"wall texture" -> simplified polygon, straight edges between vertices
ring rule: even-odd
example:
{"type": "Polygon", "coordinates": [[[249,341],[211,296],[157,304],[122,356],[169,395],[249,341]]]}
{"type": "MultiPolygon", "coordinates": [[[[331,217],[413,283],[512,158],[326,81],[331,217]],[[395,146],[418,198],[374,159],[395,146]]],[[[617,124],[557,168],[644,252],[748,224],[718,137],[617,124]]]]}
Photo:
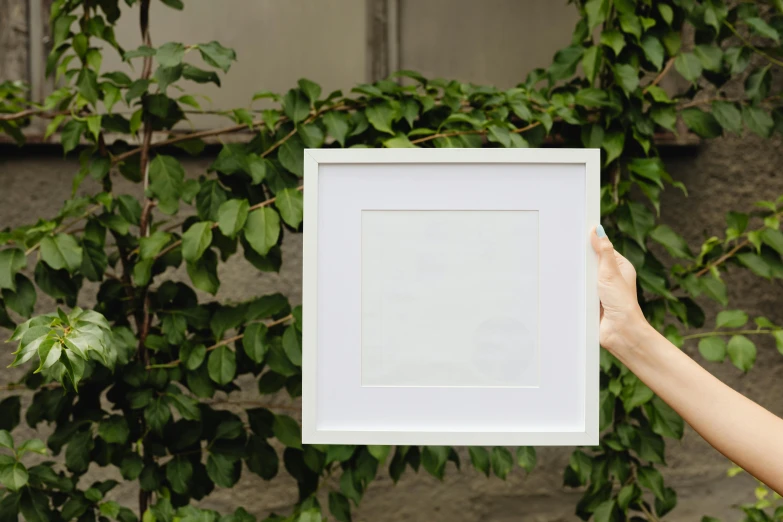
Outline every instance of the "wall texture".
{"type": "MultiPolygon", "coordinates": [[[[521,520],[539,522],[576,520],[573,512],[580,492],[562,488],[562,472],[568,461],[570,448],[540,448],[538,468],[529,476],[517,468],[506,482],[486,478],[467,466],[460,473],[450,465],[446,478],[442,483],[423,473],[416,475],[408,473],[396,487],[384,474],[370,487],[356,519],[384,522],[447,520],[456,522],[480,520],[498,522],[521,520]]],[[[748,136],[723,138],[706,144],[699,149],[678,149],[667,154],[665,160],[673,176],[685,182],[691,192],[687,200],[679,191],[668,190],[662,206],[663,221],[682,232],[691,243],[723,231],[725,209],[750,210],[754,201],[783,194],[783,175],[778,172],[783,159],[783,144],[779,138],[768,141],[748,136]]],[[[682,442],[670,442],[665,477],[680,495],[679,507],[665,519],[676,522],[697,520],[703,513],[729,520],[740,518],[730,506],[753,500],[754,481],[748,476],[726,477],[730,464],[689,428],[682,442]]],[[[11,227],[35,221],[38,216],[53,216],[70,190],[71,178],[78,168],[75,162],[62,159],[58,151],[30,148],[21,152],[4,147],[0,151],[0,227],[11,227]]],[[[288,235],[285,240],[283,269],[279,275],[260,274],[238,257],[221,268],[222,285],[218,297],[223,300],[237,300],[281,290],[295,303],[301,300],[301,236],[288,235]]],[[[759,344],[759,358],[756,368],[745,377],[731,365],[700,362],[726,382],[779,415],[783,415],[783,395],[779,384],[783,373],[783,358],[767,340],[759,344]]],[[[259,516],[271,511],[285,512],[295,501],[295,484],[286,477],[266,483],[246,471],[236,488],[215,493],[203,504],[226,512],[241,504],[259,516]]],[[[753,315],[764,315],[776,322],[783,322],[783,299],[779,294],[779,283],[770,283],[748,274],[728,272],[727,279],[730,286],[730,306],[741,307],[753,315]]],[[[190,176],[203,172],[212,159],[183,159],[190,176]]],[[[123,503],[136,496],[131,486],[120,488],[112,495],[123,503]]],[[[244,392],[236,392],[232,399],[254,400],[253,384],[247,381],[244,392]]],[[[1,372],[0,383],[17,379],[22,374],[16,369],[1,372]]],[[[112,475],[110,470],[95,468],[84,481],[112,475]]],[[[284,397],[276,397],[277,405],[295,410],[299,404],[284,397]]],[[[84,289],[82,303],[87,306],[94,301],[95,288],[84,289]]],[[[10,363],[10,346],[0,351],[0,368],[10,363]]],[[[51,309],[52,302],[42,297],[37,306],[39,313],[51,309]]],[[[118,180],[118,191],[132,191],[137,188],[118,180]]],[[[718,308],[707,302],[708,322],[713,318],[718,308]]],[[[187,278],[183,273],[173,271],[171,278],[187,278]]],[[[696,354],[695,345],[685,347],[686,352],[696,354]]],[[[20,436],[31,431],[22,427],[20,436]]]]}

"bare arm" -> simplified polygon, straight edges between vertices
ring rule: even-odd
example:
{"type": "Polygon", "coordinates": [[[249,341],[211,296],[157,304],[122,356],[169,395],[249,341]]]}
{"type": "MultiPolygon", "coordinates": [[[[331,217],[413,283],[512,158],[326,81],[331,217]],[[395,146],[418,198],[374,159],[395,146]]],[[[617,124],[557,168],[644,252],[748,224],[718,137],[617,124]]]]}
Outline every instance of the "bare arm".
{"type": "Polygon", "coordinates": [[[629,262],[615,251],[607,237],[598,237],[604,232],[600,229],[591,239],[594,247],[599,254],[599,294],[602,305],[600,332],[601,344],[612,353],[669,405],[713,447],[778,493],[783,495],[783,420],[721,382],[666,339],[646,322],[638,305],[635,287],[635,272],[629,262]]]}

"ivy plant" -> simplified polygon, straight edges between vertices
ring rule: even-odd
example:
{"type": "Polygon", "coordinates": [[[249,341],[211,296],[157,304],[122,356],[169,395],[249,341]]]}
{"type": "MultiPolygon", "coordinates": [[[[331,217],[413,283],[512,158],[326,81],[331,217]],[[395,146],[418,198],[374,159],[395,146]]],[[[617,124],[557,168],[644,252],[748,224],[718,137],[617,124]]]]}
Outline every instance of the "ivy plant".
{"type": "MultiPolygon", "coordinates": [[[[580,16],[570,44],[556,53],[549,68],[533,70],[512,89],[424,77],[413,71],[401,71],[386,79],[327,94],[306,78],[283,94],[260,90],[243,107],[218,111],[226,125],[192,133],[177,130],[194,115],[215,112],[202,107],[192,83],[220,85],[237,56],[218,42],[150,42],[150,0],[53,0],[50,19],[53,48],[46,67],[59,86],[41,105],[29,101],[27,87],[19,82],[0,83],[0,130],[21,144],[32,120],[46,120],[46,137],[55,136],[79,166],[61,210],[26,226],[0,231],[0,325],[12,330],[13,363],[29,370],[0,404],[0,521],[107,520],[250,522],[266,515],[242,509],[222,514],[196,507],[196,502],[250,474],[268,482],[285,473],[295,479],[300,497],[293,511],[269,515],[265,521],[349,521],[372,481],[381,473],[397,481],[408,468],[443,478],[465,458],[480,472],[505,479],[517,465],[530,473],[536,466],[535,448],[472,447],[461,453],[450,447],[302,445],[298,415],[301,380],[302,309],[276,293],[229,304],[213,298],[220,288],[219,265],[236,255],[262,273],[280,271],[284,236],[302,232],[303,150],[307,147],[592,147],[602,149],[601,220],[614,243],[637,269],[640,304],[649,321],[679,347],[692,342],[705,361],[729,361],[743,373],[753,369],[759,336],[771,336],[783,353],[782,326],[730,307],[723,273],[742,269],[769,280],[783,277],[782,197],[762,193],[755,209],[726,209],[726,230],[692,245],[675,230],[659,222],[661,192],[687,188],[667,171],[656,141],[664,134],[692,134],[703,140],[750,132],[766,139],[783,130],[783,114],[775,76],[783,65],[783,3],[710,0],[576,0],[580,16]],[[83,480],[91,466],[114,467],[125,481],[137,481],[141,491],[137,502],[105,498],[118,482],[83,480]],[[203,153],[207,140],[233,133],[246,138],[224,143],[209,169],[188,177],[179,158],[203,153]],[[114,28],[126,8],[138,4],[143,45],[131,50],[116,40],[114,28]],[[11,434],[23,418],[30,427],[52,426],[49,438],[14,441],[11,434]],[[134,74],[104,68],[102,57],[111,47],[133,66],[134,74]],[[258,400],[236,402],[240,376],[258,388],[258,400]],[[79,293],[87,280],[98,288],[96,306],[85,310],[79,293]],[[56,309],[37,316],[35,304],[40,291],[57,301],[56,309]],[[660,87],[667,75],[680,75],[688,86],[679,93],[660,87]],[[115,188],[118,177],[142,186],[143,198],[115,188]],[[714,300],[724,309],[712,322],[705,319],[703,301],[714,300]],[[30,465],[28,452],[59,456],[59,460],[30,465]],[[190,283],[172,281],[171,269],[184,266],[190,283]],[[20,394],[32,395],[22,412],[20,394]]],[[[575,514],[594,521],[657,520],[676,507],[677,495],[663,480],[666,438],[681,439],[684,427],[679,416],[608,352],[601,351],[600,445],[574,449],[563,475],[565,486],[583,488],[575,514]]],[[[782,520],[763,503],[743,508],[748,520],[782,520]]],[[[170,8],[183,10],[182,0],[160,0],[170,8]]]]}

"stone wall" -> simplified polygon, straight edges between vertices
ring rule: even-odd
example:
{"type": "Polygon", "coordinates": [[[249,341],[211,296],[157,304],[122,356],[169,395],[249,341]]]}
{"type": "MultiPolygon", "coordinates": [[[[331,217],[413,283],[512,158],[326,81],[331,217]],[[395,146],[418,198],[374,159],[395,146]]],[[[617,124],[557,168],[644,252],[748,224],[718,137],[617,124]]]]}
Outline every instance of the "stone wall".
{"type": "MultiPolygon", "coordinates": [[[[485,521],[500,522],[521,520],[543,522],[575,520],[574,507],[580,496],[578,491],[562,488],[562,471],[567,464],[570,448],[539,448],[539,467],[529,476],[517,468],[506,481],[485,478],[467,465],[460,473],[450,464],[443,483],[422,472],[418,475],[407,473],[395,487],[385,473],[372,484],[355,519],[382,522],[447,520],[452,522],[485,521]]],[[[772,199],[783,193],[783,179],[779,166],[783,161],[783,145],[779,138],[767,141],[751,136],[714,140],[697,149],[672,149],[664,157],[672,175],[687,184],[691,195],[686,199],[678,190],[667,190],[662,205],[662,220],[683,234],[693,244],[711,235],[720,235],[725,227],[724,214],[727,209],[750,211],[755,200],[772,199]]],[[[679,494],[679,507],[665,519],[675,522],[698,520],[704,513],[729,520],[740,518],[731,506],[753,500],[754,481],[746,475],[728,479],[725,472],[731,464],[701,439],[698,434],[688,429],[682,442],[668,442],[666,480],[679,494]]],[[[0,228],[34,222],[40,216],[54,216],[70,190],[72,177],[78,168],[75,162],[63,159],[59,150],[44,148],[13,149],[0,147],[0,228]]],[[[238,257],[221,267],[222,285],[218,297],[223,300],[238,300],[274,291],[283,291],[295,304],[301,301],[301,236],[288,235],[285,240],[283,269],[279,275],[260,274],[238,257]]],[[[783,374],[783,357],[767,339],[759,343],[758,365],[746,377],[729,364],[702,363],[717,376],[777,414],[783,416],[783,396],[780,379],[783,374]]],[[[296,501],[295,483],[285,475],[268,483],[246,472],[236,488],[216,491],[203,505],[226,512],[241,504],[260,517],[270,511],[285,512],[296,501]]],[[[744,272],[730,271],[726,278],[730,286],[730,306],[744,309],[753,315],[764,315],[779,324],[783,321],[783,303],[778,282],[767,282],[744,272]]],[[[205,157],[197,160],[182,158],[190,175],[203,172],[212,159],[205,157]]],[[[136,493],[132,484],[118,488],[111,496],[132,506],[136,493]]],[[[0,385],[19,378],[19,369],[2,370],[0,385]]],[[[95,468],[84,481],[113,475],[111,470],[95,468]]],[[[95,287],[86,287],[81,304],[88,305],[94,301],[95,287]]],[[[37,308],[40,313],[51,309],[51,300],[40,296],[37,308]]],[[[9,346],[0,353],[0,366],[4,367],[11,361],[9,346]]],[[[118,180],[116,190],[138,192],[136,187],[118,180]]],[[[252,399],[255,395],[250,386],[244,386],[250,391],[237,393],[237,398],[252,399]]],[[[718,308],[705,302],[710,322],[718,308]]],[[[17,430],[18,436],[33,435],[24,425],[17,430]]],[[[288,404],[286,397],[279,397],[280,404],[295,408],[298,403],[288,404]]],[[[685,347],[686,352],[696,354],[695,344],[685,347]]],[[[170,274],[174,278],[187,278],[179,272],[170,274]]],[[[463,450],[463,462],[469,462],[463,450]]]]}

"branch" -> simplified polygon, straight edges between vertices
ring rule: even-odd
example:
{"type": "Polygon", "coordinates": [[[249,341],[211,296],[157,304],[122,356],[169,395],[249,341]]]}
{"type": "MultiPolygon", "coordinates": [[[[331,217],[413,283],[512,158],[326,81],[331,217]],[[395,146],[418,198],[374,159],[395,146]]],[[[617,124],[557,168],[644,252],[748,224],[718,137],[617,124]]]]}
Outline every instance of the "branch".
{"type": "MultiPolygon", "coordinates": [[[[210,352],[222,346],[225,346],[234,342],[240,340],[244,337],[244,334],[240,334],[235,336],[222,340],[206,348],[206,352],[210,352]]],[[[182,363],[181,359],[176,359],[167,363],[148,365],[145,369],[170,368],[175,367],[182,363]]],[[[294,318],[290,313],[289,315],[266,324],[267,328],[271,328],[294,318]]]]}
{"type": "Polygon", "coordinates": [[[244,400],[215,399],[217,400],[205,401],[201,403],[213,406],[214,405],[219,405],[223,404],[230,405],[260,407],[270,409],[279,409],[297,412],[301,412],[301,407],[282,405],[269,404],[269,403],[260,401],[244,400]]]}
{"type": "Polygon", "coordinates": [[[692,334],[686,335],[682,337],[683,340],[687,340],[699,338],[718,336],[741,335],[751,335],[772,334],[779,330],[764,330],[759,329],[755,330],[746,330],[724,331],[715,331],[692,334]]]}
{"type": "Polygon", "coordinates": [[[779,66],[779,67],[783,67],[783,62],[776,59],[755,46],[734,27],[731,23],[724,19],[724,25],[726,25],[732,33],[736,36],[748,47],[753,51],[762,56],[772,63],[779,66]]]}
{"type": "MultiPolygon", "coordinates": [[[[411,143],[416,144],[421,143],[439,138],[472,134],[487,134],[487,129],[471,129],[473,130],[456,131],[439,133],[413,140],[411,140],[411,143]]],[[[526,126],[515,129],[510,132],[517,133],[521,133],[541,125],[541,122],[536,122],[526,126]]]]}
{"type": "Polygon", "coordinates": [[[665,65],[661,72],[654,78],[652,82],[643,89],[643,94],[647,93],[650,87],[657,86],[660,82],[668,73],[673,65],[675,60],[674,58],[670,58],[665,65]]]}
{"type": "Polygon", "coordinates": [[[700,277],[707,273],[714,267],[716,267],[723,263],[729,259],[740,250],[750,244],[750,240],[744,240],[736,245],[736,246],[713,262],[708,264],[702,269],[696,272],[695,276],[700,277]]]}
{"type": "Polygon", "coordinates": [[[14,113],[0,114],[0,121],[10,121],[27,118],[31,116],[36,116],[48,119],[52,119],[58,116],[71,114],[71,111],[68,110],[51,112],[46,109],[29,109],[14,113]]]}

